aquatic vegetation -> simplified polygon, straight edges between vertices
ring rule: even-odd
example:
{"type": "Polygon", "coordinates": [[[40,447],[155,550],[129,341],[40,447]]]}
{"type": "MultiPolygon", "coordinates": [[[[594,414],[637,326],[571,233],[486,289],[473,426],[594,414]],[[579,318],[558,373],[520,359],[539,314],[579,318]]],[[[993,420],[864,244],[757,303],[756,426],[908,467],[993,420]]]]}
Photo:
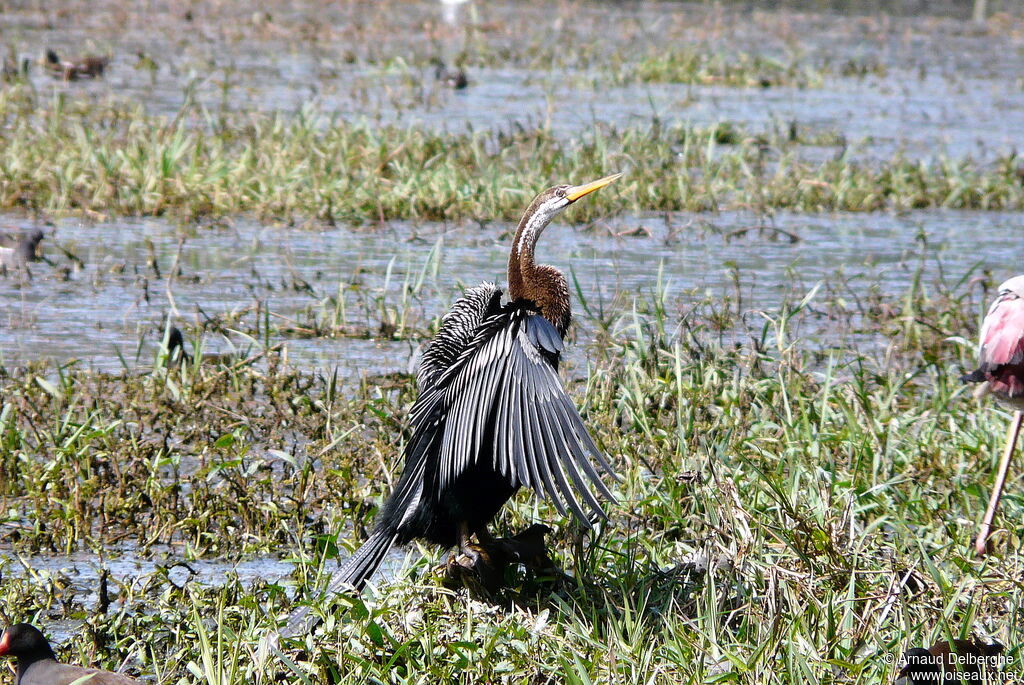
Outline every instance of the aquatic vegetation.
{"type": "Polygon", "coordinates": [[[595,178],[610,170],[628,171],[616,193],[574,213],[576,220],[587,221],[610,211],[612,201],[617,211],[755,209],[785,208],[806,211],[865,211],[935,207],[1015,210],[1024,206],[1018,159],[1011,155],[989,163],[943,158],[922,161],[899,154],[879,162],[860,161],[844,146],[834,158],[818,162],[805,160],[788,134],[773,130],[754,135],[728,123],[706,128],[681,123],[595,131],[579,139],[559,140],[540,127],[446,135],[414,128],[374,127],[322,116],[309,106],[296,116],[224,113],[215,124],[203,110],[184,108],[174,120],[148,115],[138,106],[113,103],[103,107],[70,103],[59,97],[49,107],[0,94],[0,116],[9,122],[0,134],[0,208],[21,207],[102,215],[174,214],[189,218],[249,211],[265,218],[371,222],[394,218],[514,220],[524,203],[521,179],[595,178]]]}
{"type": "Polygon", "coordinates": [[[621,66],[611,69],[616,82],[677,83],[767,88],[776,86],[821,87],[827,74],[821,70],[813,68],[799,60],[786,62],[769,57],[744,53],[726,54],[706,49],[693,48],[685,51],[677,48],[657,52],[638,58],[632,55],[627,58],[620,56],[621,66]]]}
{"type": "MultiPolygon", "coordinates": [[[[438,327],[436,299],[449,302],[460,284],[438,279],[442,240],[412,256],[313,277],[299,270],[250,273],[246,302],[217,311],[180,312],[192,359],[174,368],[143,358],[151,339],[124,353],[121,373],[97,372],[86,362],[16,366],[0,357],[0,615],[75,634],[57,642],[61,658],[151,676],[154,683],[527,682],[531,683],[892,682],[903,649],[975,631],[1001,640],[1015,658],[1006,679],[1022,676],[1024,495],[1016,472],[996,521],[995,554],[981,561],[971,551],[1007,416],[972,399],[958,376],[973,365],[977,328],[998,278],[979,267],[932,279],[906,265],[927,258],[925,229],[886,274],[810,282],[798,266],[774,282],[731,266],[732,289],[680,291],[661,272],[654,288],[573,287],[578,318],[561,376],[599,444],[622,474],[610,520],[591,535],[526,492],[514,498],[498,523],[501,535],[541,520],[556,525],[548,544],[561,571],[546,575],[514,569],[504,590],[485,598],[443,587],[433,568],[445,559],[417,547],[396,558],[365,595],[319,598],[314,591],[362,539],[395,479],[415,391],[406,356],[438,327]],[[291,350],[315,337],[341,360],[365,337],[376,369],[298,365],[291,350]],[[260,640],[299,605],[324,620],[319,633],[260,652],[260,640]],[[231,360],[205,359],[202,334],[228,333],[245,353],[231,360]],[[235,562],[274,569],[243,577],[235,562]],[[281,290],[302,294],[283,310],[281,290]]],[[[9,56],[22,57],[53,36],[114,57],[102,80],[63,84],[20,69],[0,91],[0,211],[105,219],[142,235],[153,227],[120,217],[165,216],[160,231],[184,223],[182,241],[244,213],[246,222],[277,222],[272,239],[335,222],[416,233],[418,221],[479,223],[494,241],[494,222],[517,220],[534,187],[625,171],[617,185],[566,217],[605,234],[611,212],[634,215],[613,246],[641,253],[654,273],[653,240],[681,254],[680,231],[702,231],[752,252],[780,247],[789,259],[810,238],[870,229],[830,217],[773,225],[773,211],[1024,210],[1021,160],[1004,134],[968,118],[943,148],[955,98],[969,90],[1016,122],[1021,20],[1008,5],[988,23],[775,11],[740,4],[476,3],[463,28],[448,31],[426,3],[229,3],[125,9],[125,4],[72,0],[55,9],[23,3],[9,9],[9,56]],[[538,109],[484,125],[386,124],[454,113],[488,78],[533,91],[538,109]],[[610,89],[624,99],[616,127],[582,111],[569,132],[544,118],[542,101],[576,88],[587,102],[610,89]],[[895,130],[913,119],[887,114],[869,126],[850,126],[875,101],[925,112],[938,133],[895,130]],[[446,59],[469,70],[469,88],[456,94],[438,86],[430,64],[447,47],[446,59]],[[704,97],[739,107],[715,124],[686,121],[704,97]],[[848,87],[871,104],[817,109],[803,93],[850,102],[848,87]],[[138,52],[137,38],[159,24],[169,36],[138,52]],[[715,226],[722,210],[739,210],[758,219],[715,226]],[[761,109],[788,99],[802,103],[769,120],[761,109]],[[663,227],[630,244],[652,222],[647,212],[664,212],[663,227]],[[922,105],[913,96],[937,83],[945,90],[922,105]],[[743,242],[756,231],[780,240],[743,242]]],[[[87,298],[109,282],[149,305],[150,290],[182,297],[176,283],[224,263],[196,260],[190,275],[150,244],[113,264],[94,251],[88,284],[71,254],[34,283],[87,298]]],[[[25,329],[33,326],[34,293],[13,279],[1,281],[25,329]]],[[[230,270],[242,282],[265,246],[254,243],[230,270]]],[[[1013,217],[983,225],[995,231],[1013,225],[1013,217]]]]}
{"type": "MultiPolygon", "coordinates": [[[[814,66],[807,60],[798,58],[786,59],[742,52],[723,52],[710,46],[668,47],[645,54],[632,50],[620,49],[608,52],[599,44],[582,41],[566,49],[560,44],[564,36],[552,35],[525,46],[496,47],[483,45],[471,55],[463,53],[459,59],[470,68],[506,68],[510,66],[546,72],[553,68],[579,70],[578,81],[602,86],[638,83],[671,83],[765,88],[779,86],[807,88],[821,87],[827,78],[862,77],[884,71],[876,64],[850,60],[834,70],[828,65],[814,66]]],[[[365,63],[384,69],[417,70],[431,65],[431,57],[412,55],[405,57],[369,57],[365,63]]]]}
{"type": "MultiPolygon", "coordinates": [[[[903,296],[887,297],[868,285],[864,302],[852,302],[843,283],[801,291],[755,318],[737,313],[733,300],[696,301],[661,286],[624,309],[603,310],[581,301],[581,324],[595,336],[567,361],[590,366],[589,381],[568,383],[598,441],[623,473],[611,522],[591,539],[535,498],[516,496],[503,521],[513,531],[538,518],[560,524],[550,541],[565,578],[516,577],[505,594],[490,603],[439,587],[428,559],[413,550],[400,582],[384,583],[368,596],[314,604],[327,618],[323,634],[254,662],[258,638],[297,601],[284,588],[328,571],[362,535],[398,467],[396,439],[413,396],[412,381],[385,384],[293,369],[276,353],[263,364],[105,375],[74,368],[12,368],[0,380],[0,491],[7,520],[3,541],[21,555],[135,544],[142,555],[170,546],[185,560],[280,556],[296,560],[294,579],[202,585],[157,575],[117,580],[103,614],[71,577],[18,574],[8,561],[0,594],[7,613],[84,619],[98,642],[72,648],[108,667],[126,657],[164,683],[190,677],[217,682],[268,682],[276,676],[292,680],[389,681],[413,673],[490,680],[527,673],[540,680],[644,682],[655,672],[670,682],[757,671],[761,682],[790,682],[785,672],[828,681],[892,676],[879,655],[940,636],[944,620],[983,626],[1007,644],[1020,643],[1020,559],[1010,553],[979,562],[970,553],[975,521],[985,505],[984,477],[998,456],[1000,413],[971,400],[956,376],[973,362],[973,349],[945,338],[972,335],[989,294],[966,283],[918,280],[903,296]],[[829,339],[804,338],[800,333],[822,318],[836,323],[829,339]]],[[[1024,502],[1011,486],[1000,518],[999,549],[1019,547],[1024,502]]]]}

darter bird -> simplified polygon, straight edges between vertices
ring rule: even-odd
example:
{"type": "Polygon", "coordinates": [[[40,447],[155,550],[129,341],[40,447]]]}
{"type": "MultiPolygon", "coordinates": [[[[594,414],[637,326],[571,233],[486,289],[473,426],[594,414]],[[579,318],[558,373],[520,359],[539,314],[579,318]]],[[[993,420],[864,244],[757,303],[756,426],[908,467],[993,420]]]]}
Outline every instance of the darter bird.
{"type": "MultiPolygon", "coordinates": [[[[535,245],[550,221],[572,203],[621,177],[618,173],[581,186],[556,185],[538,195],[527,208],[515,234],[508,263],[508,302],[502,302],[502,291],[490,282],[468,289],[443,318],[439,332],[425,349],[417,376],[420,393],[411,410],[412,433],[404,451],[404,470],[394,490],[378,514],[372,534],[331,578],[327,591],[360,590],[379,567],[391,547],[419,539],[447,548],[455,546],[474,562],[495,542],[486,527],[505,503],[523,486],[551,499],[561,515],[571,512],[584,526],[605,515],[592,489],[608,501],[614,501],[594,464],[614,477],[613,469],[589,435],[576,408],[561,385],[557,371],[565,334],[572,318],[566,277],[553,267],[535,264],[535,245]]],[[[282,635],[294,635],[305,625],[305,608],[292,615],[282,635]]]]}
{"type": "Polygon", "coordinates": [[[1007,280],[999,286],[998,293],[983,322],[980,337],[979,366],[975,371],[962,377],[963,382],[980,383],[974,393],[977,398],[991,394],[1002,404],[1014,411],[990,500],[975,543],[976,553],[986,555],[988,537],[1001,496],[1009,466],[1021,426],[1024,407],[1024,274],[1007,280]]]}

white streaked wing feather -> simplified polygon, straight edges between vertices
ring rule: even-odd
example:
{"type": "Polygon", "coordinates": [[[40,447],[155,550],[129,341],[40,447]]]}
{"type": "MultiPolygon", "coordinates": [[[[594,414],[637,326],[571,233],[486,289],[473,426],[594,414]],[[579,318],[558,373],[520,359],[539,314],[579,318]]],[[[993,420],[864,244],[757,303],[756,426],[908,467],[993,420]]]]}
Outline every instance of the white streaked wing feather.
{"type": "MultiPolygon", "coordinates": [[[[425,389],[413,410],[414,425],[430,416],[439,417],[442,425],[433,430],[443,436],[436,464],[436,481],[446,488],[470,466],[486,458],[515,485],[525,486],[550,499],[562,516],[570,512],[586,524],[586,514],[577,492],[581,493],[587,508],[604,515],[591,487],[610,500],[612,495],[601,481],[594,462],[610,473],[611,467],[591,439],[579,415],[561,385],[555,366],[561,340],[553,326],[538,315],[514,307],[480,319],[472,338],[462,330],[462,340],[472,340],[456,354],[451,346],[442,351],[454,360],[446,369],[434,368],[425,376],[433,383],[425,389]]],[[[441,348],[433,358],[440,358],[441,348]]]]}

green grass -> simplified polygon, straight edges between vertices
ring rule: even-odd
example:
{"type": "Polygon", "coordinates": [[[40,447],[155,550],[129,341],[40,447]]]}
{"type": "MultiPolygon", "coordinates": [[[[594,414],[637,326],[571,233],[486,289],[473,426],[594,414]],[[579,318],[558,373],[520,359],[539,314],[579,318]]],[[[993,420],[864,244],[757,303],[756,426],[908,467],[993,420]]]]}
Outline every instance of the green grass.
{"type": "MultiPolygon", "coordinates": [[[[1019,679],[1024,606],[1021,477],[1013,470],[998,520],[994,555],[981,562],[971,552],[1008,416],[990,403],[977,404],[956,377],[971,365],[977,326],[995,284],[915,279],[896,297],[870,282],[792,283],[775,307],[756,315],[738,297],[749,278],[735,271],[736,297],[680,292],[662,281],[650,293],[619,292],[607,302],[576,302],[577,321],[563,376],[590,429],[622,475],[608,524],[589,534],[528,493],[520,493],[497,520],[502,534],[541,520],[555,527],[548,546],[565,575],[545,578],[517,569],[500,596],[486,600],[442,587],[435,571],[444,554],[414,546],[398,576],[358,597],[317,598],[321,578],[361,540],[398,472],[414,381],[401,371],[365,378],[290,366],[279,345],[294,337],[335,337],[340,358],[349,337],[423,339],[442,313],[423,307],[439,263],[439,246],[419,264],[392,263],[383,288],[364,288],[355,273],[330,296],[317,295],[288,321],[266,310],[212,314],[203,325],[249,334],[254,363],[203,363],[102,375],[78,365],[0,368],[0,620],[30,620],[51,632],[62,622],[74,635],[58,647],[60,658],[148,675],[156,683],[376,682],[653,683],[891,683],[896,669],[885,657],[950,636],[989,635],[1005,643],[1019,679]],[[325,619],[322,629],[258,658],[262,637],[300,603],[325,619]],[[38,560],[72,554],[114,569],[108,590],[38,560]],[[231,570],[232,561],[264,558],[294,560],[293,576],[243,582],[231,570]],[[173,564],[201,560],[225,564],[208,584],[171,577],[173,564]],[[157,562],[152,573],[115,566],[121,556],[157,562]]],[[[727,120],[711,127],[661,121],[559,137],[537,125],[447,133],[341,120],[310,106],[280,116],[231,111],[232,98],[274,69],[252,72],[198,49],[149,73],[154,85],[174,68],[219,79],[222,107],[211,112],[195,104],[191,85],[176,116],[164,117],[122,100],[45,99],[22,83],[0,91],[0,210],[97,216],[166,215],[188,220],[248,213],[264,220],[372,223],[393,220],[515,221],[534,192],[551,183],[587,181],[621,169],[625,177],[564,217],[586,223],[615,212],[750,210],[865,211],[929,208],[1024,210],[1019,158],[1010,153],[991,162],[900,154],[873,160],[840,132],[780,121],[758,130],[727,120]]],[[[614,43],[591,39],[605,17],[571,4],[503,18],[454,37],[468,67],[534,69],[527,78],[593,88],[644,83],[809,88],[886,73],[884,63],[833,56],[827,45],[808,59],[798,35],[769,36],[788,56],[707,48],[704,41],[731,40],[721,23],[748,20],[747,11],[666,23],[624,19],[614,43]]],[[[449,94],[422,82],[442,40],[394,4],[361,21],[307,22],[291,9],[241,16],[227,3],[196,12],[229,41],[261,46],[269,39],[308,46],[327,97],[343,82],[369,117],[413,105],[431,111],[449,94]]],[[[118,45],[125,12],[80,4],[97,46],[118,45]]]]}
{"type": "MultiPolygon", "coordinates": [[[[546,42],[538,41],[531,45],[506,48],[482,44],[472,54],[464,52],[457,56],[456,62],[471,71],[483,68],[507,68],[514,66],[547,74],[554,70],[581,70],[575,80],[582,84],[591,83],[595,87],[621,86],[640,83],[668,83],[749,88],[788,87],[821,88],[829,77],[862,77],[883,71],[875,64],[851,60],[834,69],[829,65],[816,66],[803,59],[784,59],[742,52],[721,52],[707,46],[665,46],[640,55],[634,50],[616,50],[607,54],[598,43],[573,45],[571,51],[563,49],[564,37],[548,36],[546,42]]],[[[367,65],[413,73],[432,64],[433,57],[422,55],[390,56],[364,60],[367,65]]]]}
{"type": "Polygon", "coordinates": [[[826,75],[823,71],[813,68],[798,60],[785,61],[765,56],[742,53],[722,53],[699,48],[685,49],[677,48],[657,51],[637,59],[635,55],[617,55],[621,63],[618,69],[612,67],[615,80],[620,83],[675,83],[767,88],[777,86],[788,86],[804,88],[822,86],[826,75]]]}
{"type": "MultiPolygon", "coordinates": [[[[19,576],[13,563],[1,566],[0,603],[13,619],[85,621],[77,631],[92,637],[61,649],[70,660],[116,665],[124,659],[161,683],[360,682],[646,682],[875,683],[894,677],[883,656],[947,636],[979,632],[999,638],[1019,660],[1023,603],[1020,478],[1013,474],[998,522],[995,554],[982,563],[970,553],[976,522],[983,511],[1007,416],[996,407],[974,402],[956,375],[972,362],[972,347],[946,340],[953,335],[971,338],[991,291],[917,278],[901,297],[886,297],[868,283],[855,307],[842,283],[812,289],[794,285],[791,295],[732,343],[728,332],[741,324],[734,301],[695,300],[664,285],[626,305],[599,312],[593,303],[577,303],[588,341],[570,348],[570,365],[588,373],[568,386],[594,435],[622,474],[609,524],[589,536],[526,493],[518,495],[499,521],[500,530],[518,530],[536,519],[556,524],[549,545],[567,577],[518,576],[493,604],[442,588],[433,570],[438,554],[413,552],[401,577],[359,597],[313,602],[327,620],[322,631],[255,662],[259,639],[296,602],[271,578],[245,586],[228,575],[215,586],[175,585],[161,572],[113,583],[111,608],[100,614],[60,575],[19,576]],[[800,335],[822,320],[835,322],[827,342],[800,335]]],[[[343,557],[365,529],[396,473],[404,418],[415,394],[411,385],[296,371],[273,355],[265,366],[211,367],[111,376],[71,368],[10,370],[0,381],[0,501],[7,523],[0,527],[0,544],[18,554],[124,548],[139,554],[227,560],[266,555],[304,560],[293,579],[313,592],[320,550],[343,557]]]]}
{"type": "Polygon", "coordinates": [[[755,133],[726,122],[709,128],[680,124],[597,130],[577,138],[559,139],[542,129],[452,134],[355,124],[322,116],[311,106],[292,116],[210,114],[189,106],[172,119],[148,115],[138,106],[112,103],[105,106],[72,104],[59,97],[48,104],[10,91],[0,95],[0,118],[8,123],[0,132],[0,207],[106,216],[170,214],[188,219],[247,212],[263,218],[299,221],[308,218],[366,223],[392,219],[516,220],[531,196],[550,183],[583,181],[621,170],[627,173],[612,191],[573,211],[575,221],[588,221],[612,211],[766,209],[781,208],[803,211],[864,211],[923,208],[1020,209],[1024,202],[1015,155],[984,164],[965,159],[916,160],[899,154],[876,163],[858,162],[850,151],[823,162],[804,161],[800,154],[801,135],[776,129],[755,133]]]}

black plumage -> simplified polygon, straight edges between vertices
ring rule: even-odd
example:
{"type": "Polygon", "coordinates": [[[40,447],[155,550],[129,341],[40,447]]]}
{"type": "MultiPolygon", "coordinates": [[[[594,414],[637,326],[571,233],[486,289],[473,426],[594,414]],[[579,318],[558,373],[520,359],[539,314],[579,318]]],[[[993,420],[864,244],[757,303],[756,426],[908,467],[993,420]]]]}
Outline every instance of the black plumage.
{"type": "Polygon", "coordinates": [[[39,261],[38,246],[45,236],[44,232],[40,229],[34,229],[25,233],[0,234],[0,269],[9,268],[26,267],[29,262],[39,261]]]}
{"type": "MultiPolygon", "coordinates": [[[[580,197],[610,183],[617,175],[583,186],[558,186],[536,197],[519,224],[509,262],[510,301],[502,302],[503,291],[489,282],[467,290],[444,317],[439,331],[425,350],[417,377],[420,394],[410,413],[411,435],[405,448],[403,474],[378,515],[372,534],[333,576],[327,590],[361,589],[393,546],[420,539],[445,547],[457,546],[470,557],[475,554],[470,537],[475,534],[480,544],[491,540],[486,526],[521,486],[550,498],[561,515],[571,512],[582,524],[605,515],[597,495],[613,500],[595,464],[610,475],[614,471],[588,433],[577,410],[563,389],[557,373],[565,333],[570,319],[568,293],[564,277],[553,268],[534,265],[533,250],[536,240],[553,216],[580,197]]],[[[301,626],[305,610],[292,616],[285,634],[292,634],[301,626]]]]}
{"type": "Polygon", "coordinates": [[[582,521],[589,519],[568,482],[575,484],[593,515],[604,515],[580,473],[607,498],[612,498],[589,459],[594,459],[610,473],[612,469],[588,434],[574,406],[562,388],[556,371],[563,345],[560,333],[527,302],[500,303],[502,291],[487,283],[469,291],[464,299],[477,305],[471,314],[447,318],[436,339],[446,350],[436,355],[437,362],[446,361],[457,351],[454,362],[434,368],[435,355],[426,353],[420,375],[428,380],[412,410],[413,435],[406,450],[406,467],[398,486],[381,513],[381,520],[397,530],[400,545],[418,537],[443,546],[458,544],[459,525],[464,523],[469,532],[479,533],[520,486],[525,486],[551,498],[563,516],[567,507],[582,521]],[[469,344],[458,345],[473,332],[469,344]]]}

